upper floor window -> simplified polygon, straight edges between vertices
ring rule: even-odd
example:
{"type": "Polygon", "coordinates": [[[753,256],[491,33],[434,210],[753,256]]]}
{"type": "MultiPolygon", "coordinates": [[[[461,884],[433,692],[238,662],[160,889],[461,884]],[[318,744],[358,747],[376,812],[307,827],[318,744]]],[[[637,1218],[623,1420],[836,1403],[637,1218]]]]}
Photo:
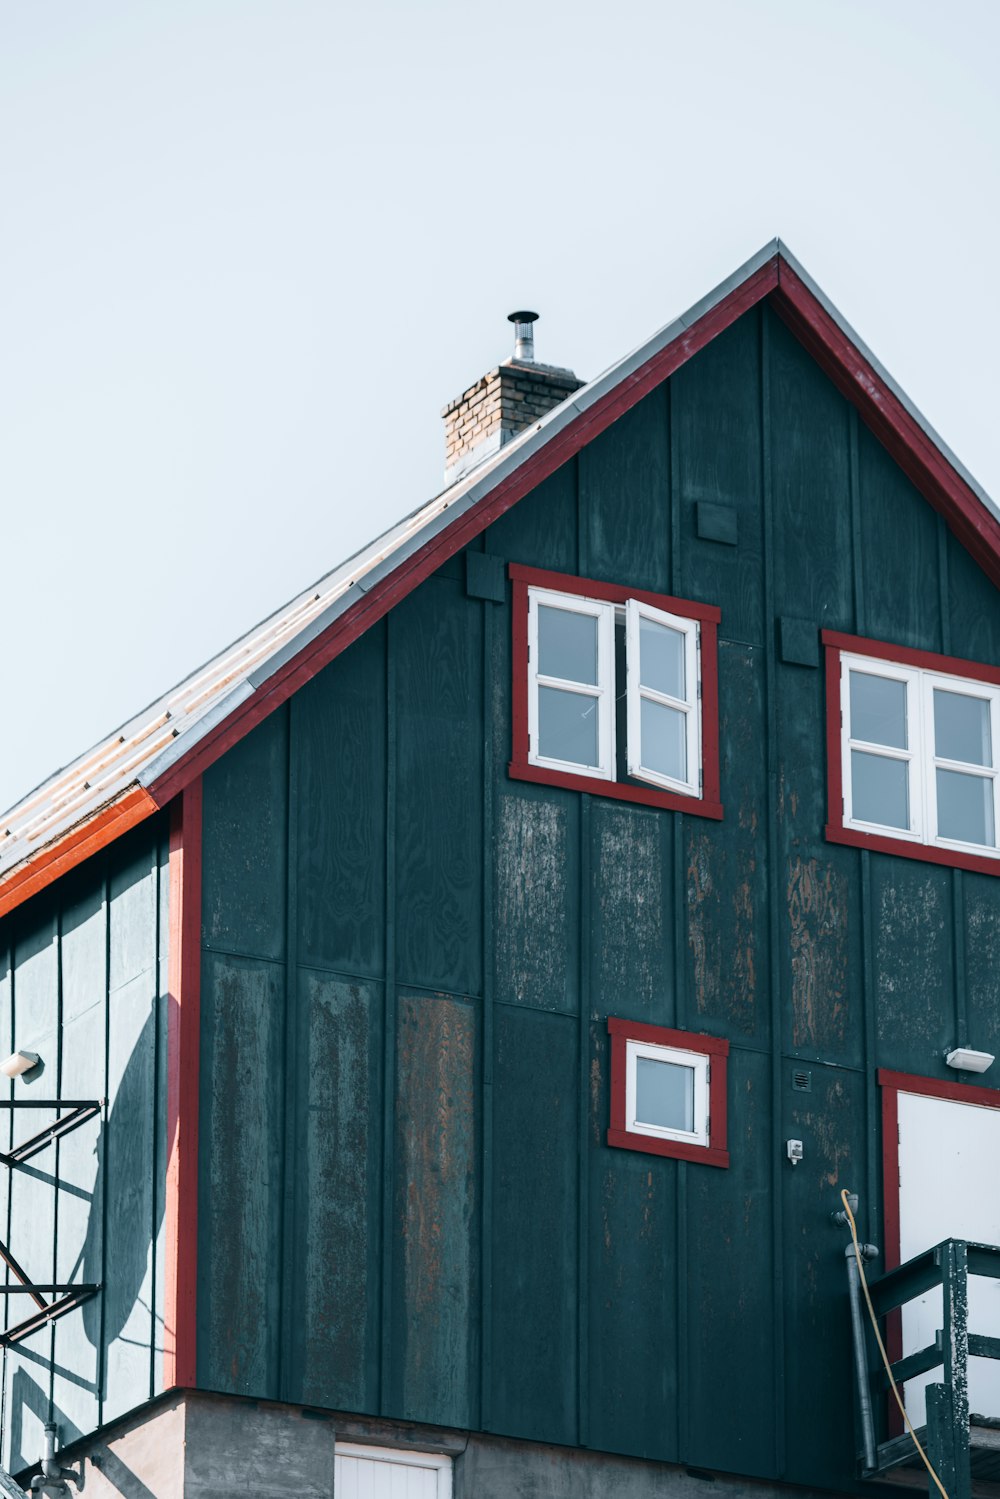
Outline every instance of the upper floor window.
{"type": "Polygon", "coordinates": [[[604,795],[689,810],[719,818],[716,634],[719,610],[695,603],[512,565],[514,588],[514,749],[510,770],[515,777],[597,791],[604,795]]]}
{"type": "Polygon", "coordinates": [[[830,822],[827,831],[831,839],[893,851],[912,857],[999,873],[1000,847],[1000,669],[826,632],[830,775],[830,822]]]}

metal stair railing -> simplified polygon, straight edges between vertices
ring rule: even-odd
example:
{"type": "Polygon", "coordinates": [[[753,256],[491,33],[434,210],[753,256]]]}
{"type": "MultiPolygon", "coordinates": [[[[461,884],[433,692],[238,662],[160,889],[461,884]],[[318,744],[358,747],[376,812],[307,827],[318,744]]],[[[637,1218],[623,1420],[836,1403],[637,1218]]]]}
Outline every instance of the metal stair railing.
{"type": "MultiPolygon", "coordinates": [[[[949,1239],[868,1282],[873,1308],[882,1327],[883,1342],[890,1348],[899,1347],[900,1308],[938,1286],[942,1287],[942,1324],[932,1344],[891,1362],[892,1379],[898,1388],[911,1379],[941,1367],[942,1381],[927,1387],[927,1426],[918,1432],[949,1499],[969,1499],[971,1488],[970,1433],[968,1394],[968,1357],[1000,1358],[1000,1339],[968,1331],[968,1276],[977,1275],[1000,1280],[1000,1247],[949,1239]]],[[[915,1449],[910,1434],[890,1435],[884,1371],[867,1314],[861,1303],[861,1289],[853,1248],[847,1257],[858,1398],[863,1440],[862,1477],[875,1478],[912,1459],[915,1449]]]]}

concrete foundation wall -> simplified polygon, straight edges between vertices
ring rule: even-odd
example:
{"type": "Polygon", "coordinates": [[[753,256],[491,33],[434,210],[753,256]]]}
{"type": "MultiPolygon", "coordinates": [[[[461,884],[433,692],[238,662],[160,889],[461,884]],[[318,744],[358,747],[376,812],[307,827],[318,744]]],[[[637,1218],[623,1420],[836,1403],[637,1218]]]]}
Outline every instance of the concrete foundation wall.
{"type": "Polygon", "coordinates": [[[334,1494],[334,1453],[337,1440],[451,1455],[454,1462],[454,1499],[822,1499],[829,1491],[789,1487],[578,1449],[547,1445],[195,1392],[178,1392],[148,1406],[116,1426],[65,1450],[65,1462],[86,1461],[86,1499],[274,1499],[291,1494],[298,1499],[331,1499],[334,1494]]]}

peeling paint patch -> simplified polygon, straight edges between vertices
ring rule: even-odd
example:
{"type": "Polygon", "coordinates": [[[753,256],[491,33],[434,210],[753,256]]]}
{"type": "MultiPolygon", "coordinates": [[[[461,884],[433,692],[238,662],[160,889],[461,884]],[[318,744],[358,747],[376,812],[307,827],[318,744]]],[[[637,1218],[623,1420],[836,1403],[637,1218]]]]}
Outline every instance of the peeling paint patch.
{"type": "Polygon", "coordinates": [[[627,808],[607,807],[595,817],[595,875],[594,896],[599,924],[595,994],[595,1013],[607,1013],[601,996],[627,994],[632,1015],[651,1011],[656,998],[666,1001],[667,967],[664,939],[664,876],[660,816],[627,808]]]}
{"type": "Polygon", "coordinates": [[[551,1010],[575,1012],[576,964],[568,961],[571,951],[567,880],[567,821],[565,808],[550,802],[507,795],[500,800],[495,858],[496,942],[496,999],[551,1010]]]}
{"type": "Polygon", "coordinates": [[[823,1050],[844,1045],[848,1022],[847,986],[848,980],[848,895],[845,879],[828,864],[821,866],[817,860],[796,858],[789,860],[787,887],[791,971],[792,1025],[793,1046],[823,1050]]]}
{"type": "Polygon", "coordinates": [[[447,1410],[450,1421],[470,1420],[468,1329],[474,1305],[477,1135],[474,1097],[475,1013],[469,1005],[445,997],[407,997],[399,1001],[397,1145],[399,1174],[397,1209],[403,1244],[403,1292],[401,1308],[405,1308],[404,1400],[407,1412],[431,1409],[447,1410]]]}

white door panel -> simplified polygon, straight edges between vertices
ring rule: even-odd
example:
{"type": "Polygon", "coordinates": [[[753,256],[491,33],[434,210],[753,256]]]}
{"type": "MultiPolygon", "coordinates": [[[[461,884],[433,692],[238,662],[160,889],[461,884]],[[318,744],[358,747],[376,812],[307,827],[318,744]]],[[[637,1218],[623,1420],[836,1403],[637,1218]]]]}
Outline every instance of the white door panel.
{"type": "Polygon", "coordinates": [[[451,1457],[387,1448],[371,1447],[337,1442],[335,1449],[334,1491],[337,1499],[450,1499],[452,1486],[451,1457]]]}
{"type": "MultiPolygon", "coordinates": [[[[899,1150],[900,1262],[948,1238],[1000,1245],[1000,1110],[902,1091],[898,1096],[899,1150]]],[[[940,1287],[903,1308],[902,1327],[904,1356],[932,1343],[943,1319],[940,1287]]],[[[1000,1282],[976,1276],[969,1279],[969,1331],[1000,1337],[1000,1282]]],[[[1000,1418],[1000,1362],[976,1358],[969,1363],[969,1411],[1000,1418]]],[[[940,1369],[906,1383],[906,1410],[916,1427],[925,1421],[925,1386],[941,1380],[940,1369]]]]}

